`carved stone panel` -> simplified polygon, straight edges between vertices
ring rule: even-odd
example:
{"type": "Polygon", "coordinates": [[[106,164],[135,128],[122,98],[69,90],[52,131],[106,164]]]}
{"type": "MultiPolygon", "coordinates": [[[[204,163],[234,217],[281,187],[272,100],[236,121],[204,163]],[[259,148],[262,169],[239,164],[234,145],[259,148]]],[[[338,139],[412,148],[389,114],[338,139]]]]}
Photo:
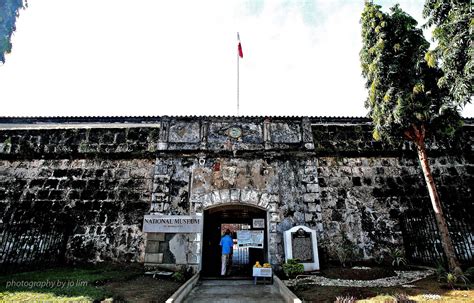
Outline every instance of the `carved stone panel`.
{"type": "Polygon", "coordinates": [[[317,248],[317,244],[316,231],[305,226],[296,226],[284,232],[285,261],[289,259],[298,259],[300,264],[302,263],[305,271],[310,271],[319,270],[319,261],[317,248]]]}
{"type": "Polygon", "coordinates": [[[293,258],[305,263],[308,262],[313,262],[314,259],[313,254],[313,248],[311,236],[311,233],[304,230],[301,228],[295,232],[291,233],[293,258]]]}
{"type": "Polygon", "coordinates": [[[208,141],[211,143],[224,143],[230,140],[237,140],[243,143],[254,144],[259,144],[263,143],[263,134],[262,125],[255,123],[211,123],[210,125],[208,141]]]}
{"type": "Polygon", "coordinates": [[[301,134],[301,130],[300,125],[292,123],[270,123],[271,134],[271,138],[272,142],[277,143],[299,143],[302,139],[301,134]]]}
{"type": "Polygon", "coordinates": [[[190,122],[192,123],[184,122],[180,122],[170,126],[169,131],[169,142],[176,143],[196,143],[200,141],[200,127],[199,122],[190,122]]]}

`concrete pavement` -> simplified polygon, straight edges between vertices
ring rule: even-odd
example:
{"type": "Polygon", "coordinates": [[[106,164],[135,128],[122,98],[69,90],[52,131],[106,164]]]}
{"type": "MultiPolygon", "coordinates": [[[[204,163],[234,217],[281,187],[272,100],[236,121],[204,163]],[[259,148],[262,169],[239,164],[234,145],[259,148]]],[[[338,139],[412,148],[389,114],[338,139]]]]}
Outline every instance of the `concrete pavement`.
{"type": "Polygon", "coordinates": [[[263,284],[253,285],[253,280],[201,280],[198,283],[185,299],[184,303],[207,303],[211,302],[224,303],[235,303],[240,302],[244,303],[251,302],[267,302],[276,303],[285,302],[284,298],[278,293],[278,289],[273,285],[261,285],[263,284]]]}

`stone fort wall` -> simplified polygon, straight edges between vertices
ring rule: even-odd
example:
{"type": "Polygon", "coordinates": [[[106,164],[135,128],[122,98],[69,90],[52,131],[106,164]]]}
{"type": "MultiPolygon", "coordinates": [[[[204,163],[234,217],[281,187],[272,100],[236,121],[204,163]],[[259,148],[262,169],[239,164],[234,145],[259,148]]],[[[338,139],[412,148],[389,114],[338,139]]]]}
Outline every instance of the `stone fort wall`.
{"type": "MultiPolygon", "coordinates": [[[[148,213],[181,214],[201,213],[204,208],[221,203],[246,203],[267,209],[269,214],[269,251],[271,264],[279,264],[284,260],[282,232],[296,225],[305,225],[317,230],[321,256],[336,259],[335,246],[344,234],[358,249],[361,257],[368,259],[390,246],[404,246],[400,220],[405,212],[412,208],[426,210],[431,205],[415,153],[409,144],[391,146],[371,140],[369,122],[364,119],[326,118],[265,118],[197,117],[183,118],[161,117],[126,121],[63,121],[40,121],[33,119],[6,121],[0,128],[0,209],[2,229],[21,221],[33,224],[58,221],[68,223],[71,229],[67,249],[67,258],[72,261],[158,262],[155,254],[163,254],[162,264],[198,266],[202,247],[197,235],[149,234],[142,233],[143,215],[148,213]],[[243,133],[238,136],[228,133],[237,127],[243,133]]],[[[463,130],[453,142],[430,142],[431,164],[444,206],[468,215],[472,214],[474,174],[472,121],[466,120],[463,130]]]]}
{"type": "MultiPolygon", "coordinates": [[[[428,218],[427,214],[431,212],[431,204],[424,179],[414,147],[406,142],[396,146],[372,141],[371,136],[371,125],[362,123],[356,124],[330,124],[313,127],[315,151],[318,155],[318,176],[323,213],[325,234],[333,241],[340,236],[340,231],[344,231],[352,242],[356,243],[361,248],[363,256],[375,256],[395,245],[402,245],[404,239],[410,238],[406,230],[404,235],[402,221],[411,216],[417,217],[421,220],[428,218]]],[[[473,206],[474,172],[473,143],[474,136],[472,124],[466,123],[462,131],[451,141],[434,141],[428,143],[431,168],[450,227],[454,229],[454,221],[473,222],[473,206]]],[[[467,253],[467,260],[474,249],[472,238],[472,225],[469,232],[464,235],[470,246],[458,248],[467,253]]],[[[459,234],[453,232],[452,236],[454,240],[459,234]]],[[[433,246],[427,250],[436,250],[433,246]]]]}
{"type": "Polygon", "coordinates": [[[157,127],[87,128],[66,126],[52,129],[38,127],[0,130],[0,210],[3,227],[19,222],[30,222],[32,227],[42,225],[46,222],[55,222],[59,225],[70,224],[71,232],[67,252],[69,260],[90,261],[138,261],[143,258],[144,244],[141,228],[143,216],[149,209],[153,179],[154,154],[158,132],[157,127]]]}

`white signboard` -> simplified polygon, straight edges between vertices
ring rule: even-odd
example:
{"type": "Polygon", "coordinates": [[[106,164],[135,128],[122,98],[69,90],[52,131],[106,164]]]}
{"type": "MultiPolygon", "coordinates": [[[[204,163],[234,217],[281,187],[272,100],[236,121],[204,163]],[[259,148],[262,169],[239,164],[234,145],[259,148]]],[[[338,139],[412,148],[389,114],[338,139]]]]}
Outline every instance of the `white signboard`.
{"type": "Polygon", "coordinates": [[[169,233],[202,233],[202,216],[190,215],[185,216],[177,215],[145,215],[144,218],[143,231],[146,232],[169,233]]]}
{"type": "Polygon", "coordinates": [[[265,226],[265,220],[263,219],[253,219],[253,228],[264,228],[265,226]]]}
{"type": "Polygon", "coordinates": [[[238,247],[246,247],[259,248],[263,248],[264,233],[263,230],[240,230],[238,231],[237,232],[237,241],[238,247]]]}
{"type": "Polygon", "coordinates": [[[253,271],[253,276],[256,277],[272,277],[272,268],[255,268],[254,266],[253,271]]]}

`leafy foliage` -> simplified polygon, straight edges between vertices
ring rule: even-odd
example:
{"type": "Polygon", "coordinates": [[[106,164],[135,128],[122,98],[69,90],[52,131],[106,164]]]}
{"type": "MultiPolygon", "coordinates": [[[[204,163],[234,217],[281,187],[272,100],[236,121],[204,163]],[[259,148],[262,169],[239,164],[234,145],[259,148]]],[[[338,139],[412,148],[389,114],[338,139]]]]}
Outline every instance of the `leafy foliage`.
{"type": "Polygon", "coordinates": [[[438,283],[439,282],[441,282],[447,274],[446,270],[442,264],[438,262],[435,273],[436,273],[438,283]]]}
{"type": "MultiPolygon", "coordinates": [[[[360,55],[363,76],[367,79],[366,86],[369,90],[369,95],[365,105],[374,123],[374,130],[373,135],[376,140],[384,139],[388,141],[396,141],[407,137],[413,126],[422,126],[433,134],[437,133],[445,135],[452,134],[460,123],[460,117],[456,106],[449,98],[446,89],[438,87],[437,82],[443,75],[441,70],[435,66],[430,66],[424,58],[430,45],[423,36],[421,29],[417,28],[417,22],[397,5],[391,8],[390,13],[381,12],[381,7],[367,1],[361,18],[363,46],[360,55]]],[[[427,56],[428,61],[432,60],[427,56]]]]}
{"type": "Polygon", "coordinates": [[[448,272],[447,271],[446,275],[441,278],[441,281],[444,281],[450,288],[454,289],[456,285],[460,283],[465,284],[469,283],[469,279],[463,274],[459,274],[448,272]]]}
{"type": "Polygon", "coordinates": [[[465,270],[464,275],[465,273],[466,277],[472,281],[474,281],[474,267],[469,267],[469,268],[465,270]]]}
{"type": "Polygon", "coordinates": [[[435,64],[438,59],[444,74],[438,81],[440,87],[447,88],[451,96],[457,104],[464,105],[471,101],[473,94],[474,72],[474,21],[471,0],[427,0],[424,7],[423,16],[429,20],[425,26],[434,26],[433,37],[438,43],[435,49],[428,55],[431,64],[435,64]]]}
{"type": "Polygon", "coordinates": [[[176,272],[172,275],[172,279],[177,282],[182,282],[186,281],[186,277],[185,277],[184,273],[183,273],[179,271],[177,272],[176,272]]]}
{"type": "Polygon", "coordinates": [[[298,264],[298,259],[288,259],[286,263],[282,265],[283,270],[286,276],[290,278],[294,278],[298,275],[303,273],[304,272],[304,268],[303,264],[299,263],[298,264]]]}
{"type": "Polygon", "coordinates": [[[339,261],[343,267],[346,267],[347,263],[351,264],[352,266],[352,262],[358,259],[359,255],[358,256],[359,248],[353,242],[348,239],[347,235],[343,232],[341,232],[341,241],[335,242],[337,243],[336,254],[339,260],[339,261]]]}
{"type": "Polygon", "coordinates": [[[373,137],[377,140],[383,139],[390,142],[408,139],[415,144],[430,196],[441,238],[442,245],[449,264],[450,269],[458,273],[462,273],[454,249],[443,213],[440,200],[428,161],[425,142],[428,138],[435,135],[450,137],[461,123],[458,109],[460,104],[451,98],[449,89],[444,85],[438,85],[444,74],[436,65],[436,61],[432,54],[428,53],[429,44],[423,36],[421,29],[417,28],[417,22],[397,5],[391,8],[389,13],[382,12],[379,6],[367,0],[361,17],[363,46],[360,55],[363,76],[367,79],[366,86],[369,90],[369,95],[365,105],[368,109],[374,125],[373,137]]]}
{"type": "Polygon", "coordinates": [[[182,267],[172,275],[172,279],[177,282],[184,282],[189,279],[192,275],[192,270],[189,268],[187,268],[184,266],[182,267]]]}
{"type": "Polygon", "coordinates": [[[335,299],[334,303],[353,303],[357,301],[357,299],[353,296],[348,295],[344,296],[337,296],[335,299]]]}
{"type": "Polygon", "coordinates": [[[472,267],[468,268],[464,273],[460,273],[452,272],[447,271],[441,263],[438,263],[436,270],[437,281],[440,282],[445,282],[449,287],[454,288],[456,284],[462,283],[465,284],[470,283],[471,279],[473,279],[474,268],[472,267]]]}
{"type": "Polygon", "coordinates": [[[452,288],[454,285],[457,281],[457,276],[455,274],[451,273],[447,273],[446,278],[446,280],[447,284],[451,286],[452,288]]]}
{"type": "Polygon", "coordinates": [[[12,48],[11,37],[16,28],[15,23],[16,19],[19,15],[19,9],[27,6],[26,0],[2,0],[0,3],[0,61],[4,63],[5,61],[5,53],[10,53],[12,48]]]}
{"type": "Polygon", "coordinates": [[[392,266],[399,267],[403,265],[407,265],[407,260],[406,260],[404,252],[400,249],[396,248],[396,249],[391,250],[390,249],[389,254],[392,260],[392,266]]]}

